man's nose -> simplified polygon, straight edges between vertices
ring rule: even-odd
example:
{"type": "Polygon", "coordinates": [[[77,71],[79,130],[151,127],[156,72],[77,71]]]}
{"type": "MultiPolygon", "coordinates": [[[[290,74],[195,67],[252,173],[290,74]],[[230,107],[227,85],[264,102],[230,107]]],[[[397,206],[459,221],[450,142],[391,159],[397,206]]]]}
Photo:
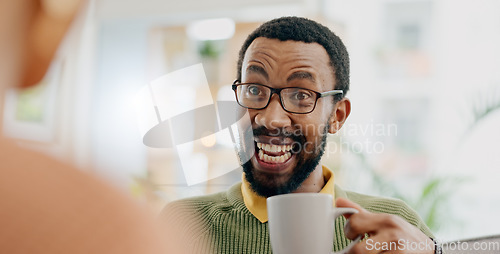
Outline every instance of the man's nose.
{"type": "Polygon", "coordinates": [[[289,113],[284,110],[279,100],[279,95],[274,94],[271,99],[267,107],[261,110],[259,110],[255,117],[255,123],[260,126],[264,126],[267,130],[279,129],[291,126],[291,120],[289,117],[289,113]]]}

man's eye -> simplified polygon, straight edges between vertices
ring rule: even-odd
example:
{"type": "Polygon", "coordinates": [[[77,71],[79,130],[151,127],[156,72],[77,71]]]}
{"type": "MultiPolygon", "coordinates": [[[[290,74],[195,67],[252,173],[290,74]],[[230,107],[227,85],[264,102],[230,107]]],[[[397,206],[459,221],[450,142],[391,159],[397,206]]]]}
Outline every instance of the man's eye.
{"type": "Polygon", "coordinates": [[[250,86],[249,88],[248,86],[248,91],[249,95],[256,96],[260,94],[261,93],[261,89],[257,86],[250,86]]]}
{"type": "Polygon", "coordinates": [[[295,93],[292,97],[292,99],[297,100],[306,100],[312,97],[312,95],[310,93],[302,91],[299,91],[295,93]]]}

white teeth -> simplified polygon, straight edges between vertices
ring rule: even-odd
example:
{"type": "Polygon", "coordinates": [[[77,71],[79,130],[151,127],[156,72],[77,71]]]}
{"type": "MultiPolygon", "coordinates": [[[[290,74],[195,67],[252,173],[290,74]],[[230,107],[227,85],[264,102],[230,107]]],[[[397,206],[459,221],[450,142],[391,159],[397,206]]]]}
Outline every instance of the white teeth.
{"type": "Polygon", "coordinates": [[[257,143],[257,146],[258,148],[268,152],[287,152],[291,150],[292,149],[292,145],[273,145],[261,143],[257,143]]]}
{"type": "Polygon", "coordinates": [[[258,155],[259,159],[267,163],[283,163],[287,161],[291,156],[291,153],[292,145],[274,145],[262,143],[257,143],[257,147],[259,148],[258,155]],[[272,156],[265,153],[266,152],[275,153],[279,153],[283,152],[285,153],[279,156],[272,156]]]}
{"type": "Polygon", "coordinates": [[[266,154],[265,155],[261,149],[258,154],[260,160],[261,160],[267,163],[283,163],[288,160],[291,156],[291,154],[292,153],[288,152],[280,156],[270,156],[266,154]]]}

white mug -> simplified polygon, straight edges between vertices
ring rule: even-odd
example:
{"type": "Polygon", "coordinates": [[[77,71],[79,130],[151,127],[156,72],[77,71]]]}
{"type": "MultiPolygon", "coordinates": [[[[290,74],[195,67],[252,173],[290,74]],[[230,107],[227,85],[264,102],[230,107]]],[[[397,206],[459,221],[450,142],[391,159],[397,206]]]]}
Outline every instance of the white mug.
{"type": "MultiPolygon", "coordinates": [[[[278,195],[267,198],[267,205],[271,246],[274,254],[303,254],[307,253],[322,254],[327,254],[331,253],[335,231],[334,223],[337,217],[346,214],[353,214],[359,212],[353,208],[337,208],[333,206],[333,198],[330,194],[314,193],[293,193],[289,194],[278,195]]],[[[345,253],[355,244],[359,242],[362,236],[359,236],[342,250],[334,253],[339,254],[345,253]]]]}

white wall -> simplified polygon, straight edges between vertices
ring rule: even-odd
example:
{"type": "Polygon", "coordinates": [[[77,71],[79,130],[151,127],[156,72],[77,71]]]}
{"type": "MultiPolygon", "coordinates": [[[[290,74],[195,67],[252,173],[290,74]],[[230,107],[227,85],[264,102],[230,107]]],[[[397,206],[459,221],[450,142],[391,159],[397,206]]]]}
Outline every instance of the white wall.
{"type": "Polygon", "coordinates": [[[147,84],[145,77],[145,72],[147,48],[147,36],[149,24],[140,20],[118,20],[116,21],[104,21],[99,24],[96,69],[96,77],[93,90],[92,101],[91,137],[93,162],[99,172],[112,180],[125,187],[130,181],[132,175],[143,175],[146,169],[145,147],[142,143],[142,139],[137,128],[136,116],[132,106],[135,93],[143,86],[147,84]]]}

